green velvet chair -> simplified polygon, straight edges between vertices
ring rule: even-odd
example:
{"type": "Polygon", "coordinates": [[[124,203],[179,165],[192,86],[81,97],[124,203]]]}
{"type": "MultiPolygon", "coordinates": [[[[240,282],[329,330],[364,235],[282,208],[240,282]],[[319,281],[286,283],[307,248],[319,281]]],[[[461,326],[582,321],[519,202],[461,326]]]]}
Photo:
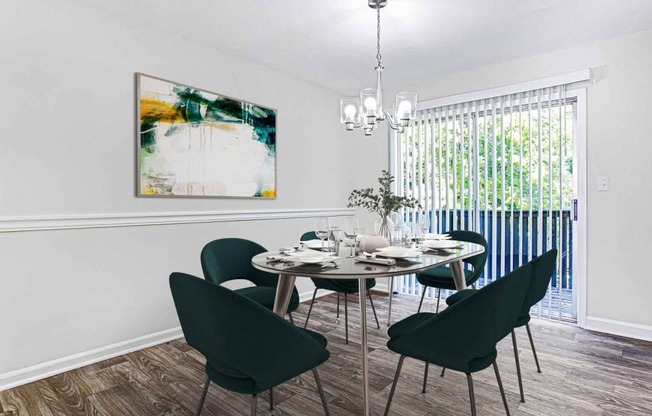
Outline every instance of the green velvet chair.
{"type": "Polygon", "coordinates": [[[329,357],[326,338],[316,333],[298,328],[252,300],[219,285],[182,273],[171,273],[170,285],[174,302],[186,342],[206,357],[206,380],[196,414],[200,414],[211,382],[230,391],[251,395],[251,414],[256,416],[257,394],[270,390],[270,409],[274,409],[272,388],[312,369],[326,415],[329,411],[316,367],[325,362],[329,357]]]}
{"type": "MultiPolygon", "coordinates": [[[[486,264],[488,244],[485,238],[481,235],[475,232],[469,231],[451,231],[446,234],[451,235],[452,240],[455,240],[474,243],[481,245],[485,248],[485,252],[463,260],[464,263],[471,265],[472,270],[464,269],[466,284],[469,286],[473,285],[480,277],[486,264]]],[[[417,313],[420,312],[426,291],[426,287],[432,287],[437,288],[437,301],[436,312],[438,312],[442,289],[456,290],[451,268],[447,266],[440,266],[431,268],[416,274],[417,281],[424,286],[417,313]]]]}
{"type": "Polygon", "coordinates": [[[390,340],[387,344],[389,349],[401,355],[388,400],[385,415],[388,415],[404,359],[408,357],[465,373],[467,377],[472,415],[476,415],[476,410],[472,374],[493,365],[505,409],[508,415],[509,411],[496,361],[496,346],[499,341],[510,333],[517,321],[529,284],[532,266],[526,265],[490,284],[465,299],[437,314],[417,313],[391,326],[388,332],[390,340]]]}
{"type": "MultiPolygon", "coordinates": [[[[521,402],[525,402],[525,399],[516,338],[515,328],[525,326],[533,353],[538,372],[541,373],[540,367],[529,325],[530,317],[530,309],[544,298],[551,280],[557,260],[558,253],[558,249],[553,249],[527,263],[532,266],[532,275],[529,288],[520,314],[515,326],[511,333],[516,365],[521,402]]],[[[447,305],[452,305],[472,295],[475,291],[473,290],[465,290],[452,295],[446,299],[447,305]]]]}
{"type": "MultiPolygon", "coordinates": [[[[252,266],[251,261],[252,257],[267,251],[264,247],[250,240],[235,238],[226,238],[212,241],[204,246],[201,253],[201,263],[205,279],[217,284],[221,284],[230,280],[245,279],[255,284],[255,286],[237,289],[236,292],[255,301],[268,309],[273,310],[278,280],[278,276],[258,270],[252,266]]],[[[299,307],[299,295],[295,286],[287,311],[291,320],[294,324],[291,313],[299,307]]]]}
{"type": "MultiPolygon", "coordinates": [[[[311,278],[315,286],[315,288],[304,326],[305,329],[308,323],[316,296],[318,289],[329,290],[337,293],[337,318],[339,318],[340,310],[340,293],[344,294],[345,332],[345,341],[348,345],[348,294],[355,294],[359,292],[359,281],[356,279],[323,279],[311,278]]],[[[369,290],[376,285],[376,279],[366,279],[366,292],[377,324],[377,328],[380,328],[379,322],[377,316],[371,295],[369,290]]],[[[316,235],[313,231],[302,234],[300,241],[307,241],[317,239],[316,235]]]]}

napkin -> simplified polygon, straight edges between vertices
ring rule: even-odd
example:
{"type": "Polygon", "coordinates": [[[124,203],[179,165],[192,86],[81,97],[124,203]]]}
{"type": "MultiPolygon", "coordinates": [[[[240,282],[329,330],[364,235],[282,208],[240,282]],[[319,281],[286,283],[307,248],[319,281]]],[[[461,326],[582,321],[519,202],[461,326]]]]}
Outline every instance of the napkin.
{"type": "Polygon", "coordinates": [[[388,258],[368,257],[364,256],[366,257],[355,257],[355,261],[358,262],[387,265],[393,265],[397,262],[396,261],[395,259],[388,258]]]}

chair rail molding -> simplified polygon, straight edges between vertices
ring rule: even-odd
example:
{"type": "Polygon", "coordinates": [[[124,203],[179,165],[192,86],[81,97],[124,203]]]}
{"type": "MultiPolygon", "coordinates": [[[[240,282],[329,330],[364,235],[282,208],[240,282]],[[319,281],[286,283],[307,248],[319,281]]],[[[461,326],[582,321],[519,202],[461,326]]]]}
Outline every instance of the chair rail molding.
{"type": "Polygon", "coordinates": [[[0,217],[0,233],[83,229],[148,226],[245,221],[254,221],[305,218],[311,218],[321,216],[352,216],[355,210],[347,208],[302,208],[296,209],[239,210],[217,211],[152,212],[148,213],[110,213],[88,214],[58,215],[0,217]]]}

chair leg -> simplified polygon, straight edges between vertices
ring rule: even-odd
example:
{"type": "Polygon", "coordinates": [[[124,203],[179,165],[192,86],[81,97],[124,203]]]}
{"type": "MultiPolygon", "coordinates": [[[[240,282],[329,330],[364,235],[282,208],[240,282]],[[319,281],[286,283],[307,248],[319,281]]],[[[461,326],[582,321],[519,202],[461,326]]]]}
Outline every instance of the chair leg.
{"type": "Polygon", "coordinates": [[[424,298],[426,290],[426,289],[425,285],[422,291],[422,294],[419,305],[417,312],[418,313],[419,313],[422,306],[422,305],[424,298]]]}
{"type": "Polygon", "coordinates": [[[389,411],[398,380],[404,359],[407,357],[403,355],[403,356],[400,357],[398,365],[390,392],[384,415],[387,416],[389,413],[389,411]]]}
{"type": "Polygon", "coordinates": [[[444,377],[445,372],[446,368],[444,367],[443,367],[441,372],[440,377],[444,377]]]}
{"type": "Polygon", "coordinates": [[[471,411],[472,416],[476,416],[476,409],[473,384],[472,376],[470,373],[466,373],[469,392],[471,411]]]}
{"type": "Polygon", "coordinates": [[[344,294],[345,322],[345,341],[347,345],[348,343],[348,298],[346,293],[344,294]]]}
{"type": "Polygon", "coordinates": [[[288,313],[289,319],[292,324],[295,324],[293,318],[292,314],[290,313],[288,313]]]}
{"type": "Polygon", "coordinates": [[[535,361],[537,368],[537,372],[541,374],[541,371],[533,340],[529,326],[529,322],[527,325],[526,323],[526,328],[531,346],[535,360],[535,361]]]}
{"type": "Polygon", "coordinates": [[[339,318],[340,314],[340,294],[338,291],[337,296],[337,313],[336,317],[339,318]]]}
{"type": "Polygon", "coordinates": [[[373,302],[371,295],[367,290],[367,294],[373,313],[377,324],[377,328],[380,329],[380,327],[378,319],[373,302]]]}
{"type": "Polygon", "coordinates": [[[310,316],[313,306],[316,296],[317,290],[319,289],[315,288],[312,299],[306,319],[305,323],[304,324],[304,329],[306,329],[310,316]]]}
{"type": "Polygon", "coordinates": [[[511,333],[512,339],[514,352],[516,368],[517,372],[517,376],[519,387],[521,402],[525,402],[525,400],[523,388],[521,371],[520,366],[519,356],[517,344],[515,331],[513,329],[511,333]]]}
{"type": "Polygon", "coordinates": [[[440,303],[441,293],[441,289],[439,288],[437,288],[437,294],[438,292],[436,308],[436,313],[438,313],[440,303]]]}
{"type": "Polygon", "coordinates": [[[428,376],[429,363],[427,361],[425,364],[424,377],[423,382],[422,393],[426,393],[427,380],[428,376]]]}
{"type": "Polygon", "coordinates": [[[315,367],[312,371],[315,378],[317,386],[325,413],[326,416],[330,416],[330,415],[325,395],[322,386],[318,373],[315,367]]]}
{"type": "Polygon", "coordinates": [[[274,410],[273,393],[273,388],[270,388],[269,391],[269,403],[270,405],[269,410],[272,411],[274,410]]]}
{"type": "Polygon", "coordinates": [[[495,361],[494,360],[493,366],[500,391],[503,403],[506,411],[506,416],[510,416],[510,414],[507,401],[504,390],[497,365],[495,361]]]}
{"type": "Polygon", "coordinates": [[[253,394],[251,400],[251,416],[256,416],[257,412],[257,394],[253,394]]]}
{"type": "Polygon", "coordinates": [[[207,376],[205,383],[200,400],[196,413],[196,416],[199,416],[201,413],[207,394],[210,384],[210,380],[207,376]]]}

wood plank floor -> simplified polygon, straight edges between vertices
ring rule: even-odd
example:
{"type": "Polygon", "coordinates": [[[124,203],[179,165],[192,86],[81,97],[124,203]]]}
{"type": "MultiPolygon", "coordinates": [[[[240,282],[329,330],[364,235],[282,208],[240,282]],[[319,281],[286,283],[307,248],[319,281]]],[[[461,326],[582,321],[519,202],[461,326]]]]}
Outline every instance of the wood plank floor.
{"type": "MultiPolygon", "coordinates": [[[[524,327],[517,330],[527,403],[520,403],[511,340],[507,339],[500,343],[498,361],[512,415],[652,415],[652,343],[592,333],[570,325],[534,320],[531,325],[543,373],[537,372],[524,327]]],[[[194,415],[204,380],[203,357],[181,339],[68,372],[0,393],[0,416],[33,415],[194,415]]],[[[331,358],[319,368],[331,413],[335,415],[356,415],[361,413],[359,327],[357,296],[349,297],[350,344],[344,343],[344,314],[337,320],[335,294],[317,299],[308,328],[322,332],[328,339],[331,358]]],[[[392,415],[420,416],[470,414],[467,386],[465,375],[450,371],[442,379],[437,368],[431,368],[427,394],[421,394],[423,364],[406,358],[392,407],[392,415]]],[[[378,330],[368,307],[370,378],[372,414],[382,415],[399,357],[386,348],[386,324],[387,296],[373,295],[382,326],[378,330]]],[[[307,373],[275,389],[275,415],[323,415],[312,373],[307,373]]],[[[474,375],[478,415],[504,415],[504,410],[491,367],[474,375]]],[[[202,415],[249,415],[248,397],[227,392],[212,384],[202,415]]],[[[394,322],[415,312],[419,299],[402,295],[394,297],[393,308],[394,322]]],[[[259,415],[269,415],[266,392],[258,400],[259,415]]],[[[298,323],[304,322],[309,305],[303,303],[294,315],[298,323]]],[[[425,310],[434,310],[434,302],[425,301],[425,310]]]]}

